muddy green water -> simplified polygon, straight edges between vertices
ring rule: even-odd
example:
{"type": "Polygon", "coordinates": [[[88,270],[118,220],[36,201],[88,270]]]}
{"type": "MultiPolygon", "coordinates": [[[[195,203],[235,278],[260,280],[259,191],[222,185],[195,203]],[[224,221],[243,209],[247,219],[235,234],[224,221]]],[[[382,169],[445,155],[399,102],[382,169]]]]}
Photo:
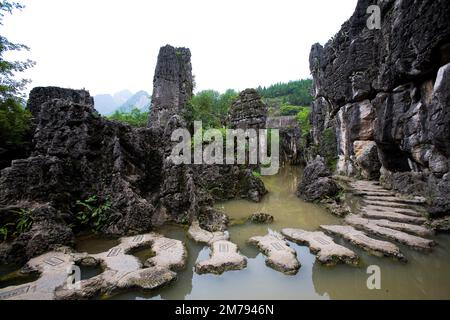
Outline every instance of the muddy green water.
{"type": "Polygon", "coordinates": [[[362,259],[362,264],[359,268],[343,265],[335,267],[325,267],[315,261],[315,256],[310,253],[308,248],[291,243],[292,247],[296,250],[302,266],[298,274],[294,276],[286,276],[265,266],[265,257],[253,247],[246,244],[247,239],[256,235],[265,235],[269,229],[277,231],[286,227],[315,230],[322,224],[341,223],[341,220],[333,216],[321,207],[301,201],[294,195],[300,174],[300,169],[293,167],[283,168],[277,176],[263,178],[269,193],[261,203],[257,204],[242,200],[231,201],[217,205],[236,221],[242,220],[252,213],[260,211],[272,214],[275,218],[275,223],[271,225],[236,225],[229,228],[231,240],[239,246],[241,251],[248,259],[248,267],[241,271],[228,272],[220,276],[212,275],[198,275],[192,271],[195,263],[208,257],[209,249],[186,238],[185,229],[173,226],[166,227],[159,231],[169,237],[185,241],[189,252],[188,265],[185,271],[179,272],[177,281],[166,287],[151,293],[131,292],[114,297],[114,299],[298,299],[450,299],[450,236],[444,235],[435,237],[440,245],[430,254],[419,253],[400,245],[403,252],[410,261],[406,264],[387,258],[372,257],[344,241],[336,240],[357,252],[362,259]],[[366,284],[369,276],[366,271],[369,265],[378,265],[381,269],[381,290],[369,290],[366,284]]]}

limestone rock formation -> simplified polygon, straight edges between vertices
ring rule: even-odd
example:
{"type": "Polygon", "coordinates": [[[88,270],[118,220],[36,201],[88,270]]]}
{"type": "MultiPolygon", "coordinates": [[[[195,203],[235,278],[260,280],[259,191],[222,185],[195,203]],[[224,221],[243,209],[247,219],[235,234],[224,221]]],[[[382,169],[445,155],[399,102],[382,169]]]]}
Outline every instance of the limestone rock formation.
{"type": "Polygon", "coordinates": [[[311,48],[310,67],[314,79],[315,95],[312,118],[312,138],[316,154],[324,155],[316,151],[326,149],[320,146],[329,143],[323,136],[328,132],[333,134],[337,143],[337,152],[333,156],[338,159],[337,173],[352,176],[359,176],[369,179],[377,179],[381,177],[386,186],[401,192],[409,192],[429,198],[430,212],[437,216],[450,211],[449,185],[450,153],[450,112],[448,107],[450,98],[450,4],[446,1],[393,1],[359,0],[355,12],[333,39],[323,46],[316,44],[311,48]],[[370,16],[366,11],[370,5],[378,5],[381,10],[381,29],[369,29],[366,24],[370,16]]]}
{"type": "Polygon", "coordinates": [[[168,45],[160,49],[159,55],[154,77],[154,85],[152,97],[152,104],[151,113],[149,119],[149,126],[155,128],[164,130],[171,117],[175,115],[180,115],[189,100],[191,99],[193,90],[193,81],[191,59],[191,53],[189,49],[185,48],[175,48],[168,45]]]}
{"type": "Polygon", "coordinates": [[[336,183],[331,177],[331,172],[325,164],[323,158],[317,157],[314,161],[309,164],[305,169],[303,178],[298,187],[297,195],[302,198],[308,201],[317,201],[321,200],[325,198],[332,198],[336,196],[340,191],[340,187],[336,183]]]}
{"type": "Polygon", "coordinates": [[[182,110],[192,95],[193,82],[189,49],[166,47],[161,48],[156,69],[154,83],[153,106],[148,128],[134,128],[125,124],[104,119],[94,110],[94,102],[87,91],[50,87],[33,89],[29,96],[28,107],[33,115],[33,140],[30,158],[13,160],[10,167],[0,171],[0,225],[10,222],[13,212],[23,210],[30,213],[32,227],[13,240],[0,242],[0,263],[21,263],[58,245],[72,245],[75,231],[69,225],[79,229],[77,214],[79,208],[78,201],[95,197],[95,206],[102,207],[101,223],[98,227],[100,233],[120,235],[148,232],[154,226],[169,221],[188,223],[198,218],[202,227],[210,230],[224,230],[228,220],[224,214],[214,209],[214,200],[240,197],[259,202],[266,191],[261,180],[252,175],[252,169],[236,166],[176,165],[169,158],[173,144],[170,137],[174,129],[186,127],[182,110]]]}
{"type": "Polygon", "coordinates": [[[228,122],[231,128],[236,129],[264,129],[266,126],[268,107],[263,103],[259,94],[255,89],[246,89],[240,93],[237,99],[235,100],[230,109],[228,122]]]}

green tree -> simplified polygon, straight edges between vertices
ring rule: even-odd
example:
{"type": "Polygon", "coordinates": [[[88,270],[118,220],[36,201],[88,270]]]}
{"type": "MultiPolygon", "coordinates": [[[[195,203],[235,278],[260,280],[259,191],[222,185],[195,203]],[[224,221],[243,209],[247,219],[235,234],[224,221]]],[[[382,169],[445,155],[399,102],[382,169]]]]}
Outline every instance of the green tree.
{"type": "Polygon", "coordinates": [[[115,111],[114,114],[107,118],[118,121],[126,123],[131,125],[135,127],[145,127],[147,124],[149,112],[142,111],[137,108],[133,108],[130,112],[125,112],[118,110],[115,111]]]}
{"type": "Polygon", "coordinates": [[[195,121],[202,121],[204,129],[211,128],[221,128],[225,122],[231,105],[238,95],[236,91],[230,89],[223,94],[213,90],[208,90],[202,91],[193,96],[187,107],[184,115],[187,121],[192,124],[195,121]]]}
{"type": "MultiPolygon", "coordinates": [[[[30,50],[27,46],[10,42],[6,37],[0,35],[0,147],[6,147],[12,144],[20,144],[27,129],[30,117],[29,112],[23,107],[24,101],[24,95],[23,91],[30,81],[26,79],[17,79],[17,73],[23,72],[35,64],[32,60],[22,61],[11,61],[5,60],[5,53],[13,51],[30,50]]],[[[0,0],[0,27],[3,26],[3,20],[6,14],[12,14],[15,9],[21,10],[24,7],[18,3],[5,0],[0,0]]]]}

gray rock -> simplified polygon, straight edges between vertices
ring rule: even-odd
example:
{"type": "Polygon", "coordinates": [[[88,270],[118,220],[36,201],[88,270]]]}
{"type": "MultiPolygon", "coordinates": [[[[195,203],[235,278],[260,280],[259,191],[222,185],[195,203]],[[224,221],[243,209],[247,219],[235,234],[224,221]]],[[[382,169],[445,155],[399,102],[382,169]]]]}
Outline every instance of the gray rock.
{"type": "Polygon", "coordinates": [[[316,201],[321,200],[325,198],[333,198],[339,193],[341,189],[334,181],[331,177],[331,172],[325,164],[322,159],[318,157],[317,159],[312,162],[308,164],[304,171],[303,178],[298,187],[297,195],[302,198],[308,201],[316,201]]]}

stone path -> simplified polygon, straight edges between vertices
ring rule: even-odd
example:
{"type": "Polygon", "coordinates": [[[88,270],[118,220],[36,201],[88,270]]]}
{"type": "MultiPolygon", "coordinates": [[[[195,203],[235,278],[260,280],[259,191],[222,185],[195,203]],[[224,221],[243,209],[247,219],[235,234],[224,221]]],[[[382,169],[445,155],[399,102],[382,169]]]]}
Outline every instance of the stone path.
{"type": "Polygon", "coordinates": [[[349,215],[351,216],[346,217],[345,222],[350,225],[356,228],[364,231],[368,233],[404,244],[415,249],[424,250],[430,250],[435,245],[434,241],[417,236],[408,234],[408,233],[387,227],[379,224],[374,220],[365,219],[354,215],[349,215]]]}
{"type": "Polygon", "coordinates": [[[75,253],[68,250],[60,252],[50,252],[35,258],[29,261],[26,269],[39,271],[41,275],[39,279],[25,285],[11,287],[0,290],[0,299],[40,300],[65,299],[87,299],[102,295],[110,295],[123,290],[134,289],[151,290],[162,286],[172,281],[177,277],[174,271],[182,268],[186,265],[187,252],[182,241],[166,238],[155,233],[151,233],[120,239],[120,244],[105,252],[99,254],[75,253]],[[76,286],[71,286],[67,282],[69,272],[74,264],[80,266],[101,266],[104,272],[94,277],[78,282],[76,286]],[[144,267],[137,257],[131,255],[132,251],[150,246],[155,255],[145,263],[149,267],[144,267]]]}
{"type": "Polygon", "coordinates": [[[318,262],[330,266],[340,263],[344,263],[357,266],[359,258],[353,251],[335,243],[332,238],[319,231],[314,232],[310,232],[299,229],[284,229],[280,232],[289,240],[302,245],[307,245],[310,249],[312,253],[316,254],[318,262]]]}
{"type": "Polygon", "coordinates": [[[211,273],[214,274],[221,274],[227,271],[240,270],[247,266],[247,259],[239,253],[237,245],[229,241],[229,235],[225,232],[210,232],[201,228],[198,222],[193,222],[187,233],[194,241],[206,244],[210,246],[211,252],[210,259],[198,262],[195,266],[195,271],[199,274],[211,273]]]}
{"type": "Polygon", "coordinates": [[[280,234],[269,234],[265,236],[252,237],[249,241],[249,245],[250,244],[257,246],[260,251],[267,256],[266,265],[278,271],[288,275],[296,275],[301,266],[297,258],[296,251],[289,247],[288,243],[284,239],[280,234]]]}
{"type": "Polygon", "coordinates": [[[362,248],[372,254],[379,256],[393,257],[398,259],[402,261],[406,261],[406,259],[400,251],[400,249],[395,245],[389,242],[375,239],[369,237],[364,233],[355,229],[351,226],[333,225],[328,226],[321,226],[321,229],[330,234],[340,236],[357,246],[362,248]]]}
{"type": "Polygon", "coordinates": [[[403,197],[385,189],[375,182],[365,181],[353,181],[349,183],[355,194],[360,195],[363,203],[360,209],[359,214],[347,216],[345,220],[346,226],[321,226],[322,229],[328,233],[339,236],[364,249],[374,254],[393,257],[406,262],[406,259],[397,246],[389,241],[397,242],[418,250],[430,251],[437,244],[433,241],[426,238],[432,236],[433,232],[424,226],[427,221],[426,215],[423,209],[419,206],[424,203],[425,199],[419,197],[409,198],[403,197]],[[369,235],[388,240],[384,241],[372,238],[369,235]]]}

